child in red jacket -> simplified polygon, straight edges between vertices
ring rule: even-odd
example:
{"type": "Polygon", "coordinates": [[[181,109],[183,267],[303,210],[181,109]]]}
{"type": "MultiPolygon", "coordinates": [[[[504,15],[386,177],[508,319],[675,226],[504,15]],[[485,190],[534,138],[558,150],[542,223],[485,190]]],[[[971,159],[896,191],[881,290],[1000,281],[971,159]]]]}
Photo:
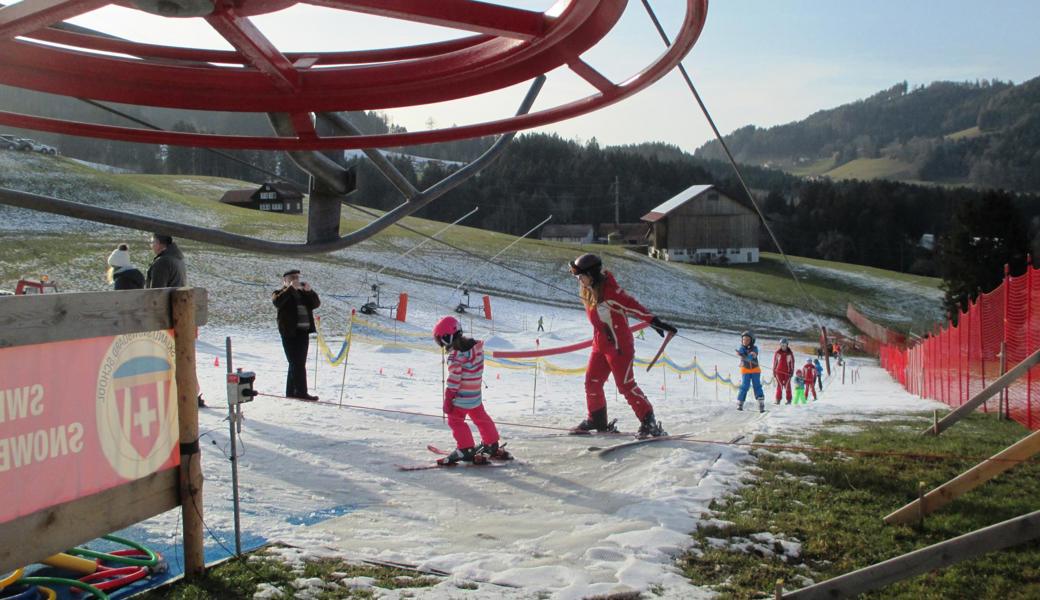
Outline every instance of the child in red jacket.
{"type": "Polygon", "coordinates": [[[817,373],[811,359],[808,359],[802,370],[804,374],[806,400],[808,400],[809,394],[811,394],[814,401],[818,399],[815,385],[817,377],[817,373]]]}

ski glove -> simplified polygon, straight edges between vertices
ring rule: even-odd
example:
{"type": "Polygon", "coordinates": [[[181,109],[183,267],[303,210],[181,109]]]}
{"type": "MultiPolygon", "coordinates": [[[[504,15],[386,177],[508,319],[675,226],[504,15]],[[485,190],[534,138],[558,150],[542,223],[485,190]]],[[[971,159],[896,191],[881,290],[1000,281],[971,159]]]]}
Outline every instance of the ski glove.
{"type": "Polygon", "coordinates": [[[454,398],[457,396],[458,390],[454,388],[447,388],[444,393],[444,399],[442,407],[444,414],[451,415],[455,409],[453,402],[454,398]]]}
{"type": "Polygon", "coordinates": [[[655,316],[650,323],[650,325],[660,336],[664,337],[666,332],[673,334],[677,333],[677,327],[662,321],[657,317],[655,316]]]}

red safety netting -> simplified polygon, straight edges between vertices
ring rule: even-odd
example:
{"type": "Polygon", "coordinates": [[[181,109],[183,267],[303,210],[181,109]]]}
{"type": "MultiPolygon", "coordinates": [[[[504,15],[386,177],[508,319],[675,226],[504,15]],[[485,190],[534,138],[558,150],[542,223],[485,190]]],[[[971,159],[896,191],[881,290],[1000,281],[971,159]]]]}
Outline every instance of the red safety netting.
{"type": "MultiPolygon", "coordinates": [[[[907,348],[893,344],[883,344],[880,353],[882,366],[911,393],[943,402],[953,407],[962,405],[999,377],[1002,373],[1018,364],[1040,347],[1040,277],[1030,265],[1021,277],[1006,277],[1002,284],[988,293],[981,294],[958,319],[957,324],[948,323],[914,346],[907,348]]],[[[1033,430],[1040,429],[1040,366],[1036,366],[1009,386],[1003,394],[997,394],[982,406],[983,411],[998,411],[1001,399],[1005,399],[1009,417],[1033,430]]]]}

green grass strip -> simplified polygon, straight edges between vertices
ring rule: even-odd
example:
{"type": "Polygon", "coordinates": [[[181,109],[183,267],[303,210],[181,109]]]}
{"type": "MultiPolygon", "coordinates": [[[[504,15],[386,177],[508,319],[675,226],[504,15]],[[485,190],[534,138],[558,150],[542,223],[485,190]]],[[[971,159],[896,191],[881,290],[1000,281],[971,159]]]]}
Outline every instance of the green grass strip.
{"type": "MultiPolygon", "coordinates": [[[[919,481],[931,490],[978,463],[961,457],[992,456],[1029,433],[1017,423],[997,420],[994,415],[975,414],[938,438],[919,434],[930,422],[929,415],[882,422],[834,422],[801,438],[757,438],[756,442],[791,443],[819,448],[843,448],[858,452],[821,452],[801,453],[755,450],[746,487],[711,504],[713,523],[695,532],[696,547],[679,561],[684,572],[695,584],[712,587],[723,600],[771,596],[776,580],[783,579],[785,590],[791,591],[1036,510],[1040,491],[1040,458],[1025,462],[927,517],[922,525],[890,526],[881,521],[885,515],[916,498],[919,481]],[[886,457],[885,452],[905,453],[886,457]]],[[[861,598],[933,598],[1014,599],[1040,598],[1040,543],[1033,542],[1001,552],[996,552],[865,594],[861,598]]]]}

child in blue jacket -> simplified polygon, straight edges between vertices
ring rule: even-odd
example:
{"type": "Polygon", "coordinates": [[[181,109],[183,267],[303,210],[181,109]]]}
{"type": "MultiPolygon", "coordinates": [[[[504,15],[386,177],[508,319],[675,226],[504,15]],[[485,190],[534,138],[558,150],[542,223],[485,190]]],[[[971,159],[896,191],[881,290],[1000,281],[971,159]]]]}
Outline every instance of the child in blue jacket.
{"type": "Polygon", "coordinates": [[[753,385],[760,412],[764,412],[764,393],[761,383],[761,368],[759,363],[758,352],[753,333],[745,330],[741,335],[741,345],[735,352],[740,358],[740,367],[742,375],[742,381],[738,396],[738,410],[742,411],[749,388],[753,385]]]}

